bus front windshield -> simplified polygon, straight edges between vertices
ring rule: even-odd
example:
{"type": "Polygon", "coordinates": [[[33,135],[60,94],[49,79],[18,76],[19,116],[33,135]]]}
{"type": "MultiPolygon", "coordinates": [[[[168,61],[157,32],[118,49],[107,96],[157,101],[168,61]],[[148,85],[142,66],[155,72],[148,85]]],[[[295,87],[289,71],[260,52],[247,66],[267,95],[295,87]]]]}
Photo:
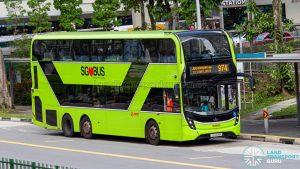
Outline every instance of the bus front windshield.
{"type": "Polygon", "coordinates": [[[207,84],[201,85],[203,84],[186,84],[183,88],[183,98],[184,110],[188,112],[192,112],[201,115],[213,115],[225,113],[229,112],[237,107],[237,93],[236,84],[226,85],[207,84]]]}
{"type": "Polygon", "coordinates": [[[180,38],[182,43],[185,59],[188,61],[204,60],[215,59],[226,58],[231,57],[230,49],[228,41],[226,36],[224,35],[197,35],[199,36],[193,35],[195,36],[181,36],[180,38]]]}

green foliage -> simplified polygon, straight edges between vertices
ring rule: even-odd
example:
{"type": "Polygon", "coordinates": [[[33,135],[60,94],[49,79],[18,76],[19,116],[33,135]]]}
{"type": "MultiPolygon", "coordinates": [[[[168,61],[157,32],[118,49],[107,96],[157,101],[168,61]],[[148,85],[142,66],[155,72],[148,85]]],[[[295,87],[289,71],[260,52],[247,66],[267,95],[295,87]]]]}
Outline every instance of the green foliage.
{"type": "MultiPolygon", "coordinates": [[[[196,17],[196,1],[194,0],[179,0],[180,6],[181,7],[177,10],[183,19],[184,17],[186,22],[189,26],[190,25],[196,22],[197,18],[196,17]]],[[[223,0],[202,0],[200,1],[201,9],[201,13],[203,17],[209,16],[212,9],[217,10],[219,10],[220,5],[222,1],[223,0]]]]}
{"type": "Polygon", "coordinates": [[[254,38],[260,34],[264,32],[269,32],[269,31],[274,29],[274,24],[275,26],[274,20],[271,13],[264,13],[260,11],[256,5],[256,3],[251,1],[248,1],[246,4],[246,8],[245,13],[249,13],[252,14],[252,19],[244,21],[244,22],[240,24],[236,24],[235,27],[236,31],[240,33],[246,33],[246,39],[251,42],[253,42],[254,38]]]}
{"type": "Polygon", "coordinates": [[[119,0],[96,0],[93,4],[94,13],[93,14],[92,21],[94,25],[101,27],[105,30],[108,30],[115,26],[121,25],[120,24],[117,20],[117,11],[120,7],[119,0]]]}
{"type": "Polygon", "coordinates": [[[271,117],[272,119],[277,118],[288,118],[295,117],[297,114],[297,105],[292,105],[288,107],[280,110],[281,111],[274,112],[270,115],[272,115],[271,117]]]}
{"type": "Polygon", "coordinates": [[[54,0],[54,7],[58,10],[60,10],[61,14],[59,17],[60,26],[65,30],[70,31],[74,31],[79,27],[81,27],[84,23],[84,21],[81,15],[82,15],[82,10],[80,6],[82,4],[82,0],[54,0]]]}
{"type": "Polygon", "coordinates": [[[31,103],[31,89],[32,83],[31,85],[31,80],[25,80],[27,81],[22,81],[22,83],[20,83],[14,84],[14,94],[15,94],[14,98],[15,104],[24,105],[30,105],[31,103]]]}
{"type": "Polygon", "coordinates": [[[242,104],[242,109],[241,114],[242,116],[246,116],[251,113],[254,112],[256,112],[263,109],[263,108],[268,107],[282,101],[293,98],[295,96],[287,96],[280,94],[270,97],[265,96],[258,92],[254,94],[254,107],[252,110],[251,105],[248,104],[247,107],[247,109],[243,109],[244,107],[242,104]]]}
{"type": "Polygon", "coordinates": [[[277,66],[277,68],[273,69],[271,73],[272,78],[276,80],[281,82],[281,87],[288,91],[289,93],[293,93],[295,89],[295,81],[294,72],[293,74],[294,67],[292,63],[279,63],[277,66]]]}
{"type": "MultiPolygon", "coordinates": [[[[172,20],[175,14],[179,14],[182,18],[184,18],[186,23],[190,25],[197,21],[196,14],[196,5],[195,0],[156,0],[158,1],[150,0],[122,0],[120,1],[124,6],[125,11],[129,11],[133,9],[136,12],[140,12],[140,7],[141,1],[146,4],[148,4],[147,7],[149,14],[150,18],[153,17],[153,21],[151,22],[156,22],[162,20],[164,20],[172,22],[172,20]],[[175,8],[170,4],[176,4],[174,3],[178,3],[180,7],[179,8],[175,8]]],[[[223,0],[202,0],[200,1],[201,5],[201,12],[203,17],[208,16],[209,16],[212,9],[217,10],[219,10],[220,5],[222,1],[223,0]]]]}
{"type": "Polygon", "coordinates": [[[131,11],[132,10],[134,10],[134,12],[140,12],[140,1],[142,1],[147,2],[144,0],[120,0],[120,3],[122,3],[124,7],[125,12],[127,13],[131,11]]]}
{"type": "Polygon", "coordinates": [[[28,7],[32,10],[30,11],[28,11],[29,21],[29,25],[35,27],[34,33],[35,32],[43,32],[51,30],[51,23],[49,22],[50,18],[47,13],[50,9],[50,7],[51,3],[46,3],[46,0],[29,0],[27,3],[28,7]]]}
{"type": "Polygon", "coordinates": [[[29,58],[30,56],[30,51],[31,39],[30,39],[25,35],[21,35],[21,38],[19,39],[13,40],[15,41],[10,42],[11,47],[15,49],[14,50],[12,54],[11,53],[11,57],[18,58],[29,58]]]}
{"type": "Polygon", "coordinates": [[[23,7],[22,4],[22,0],[4,0],[4,3],[6,7],[7,13],[8,11],[7,18],[8,16],[7,20],[6,20],[9,26],[8,28],[10,29],[14,29],[14,34],[17,34],[17,27],[22,24],[22,19],[26,13],[26,11],[23,7]]]}

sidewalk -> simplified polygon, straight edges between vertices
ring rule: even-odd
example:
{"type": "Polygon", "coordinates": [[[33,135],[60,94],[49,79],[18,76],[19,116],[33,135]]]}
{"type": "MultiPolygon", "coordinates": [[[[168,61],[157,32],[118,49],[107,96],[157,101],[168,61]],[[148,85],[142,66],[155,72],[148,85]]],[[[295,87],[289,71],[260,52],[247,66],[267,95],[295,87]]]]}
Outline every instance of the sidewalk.
{"type": "Polygon", "coordinates": [[[269,133],[267,134],[264,133],[264,124],[263,120],[242,120],[241,123],[241,138],[244,139],[248,139],[262,141],[280,142],[290,144],[296,144],[294,143],[300,144],[300,127],[298,126],[298,122],[296,118],[292,119],[285,119],[273,120],[269,120],[269,133]]]}
{"type": "MultiPolygon", "coordinates": [[[[280,111],[280,110],[296,104],[296,98],[292,98],[294,99],[291,99],[283,101],[280,102],[271,106],[267,107],[268,109],[269,116],[274,112],[280,111]]],[[[260,111],[254,112],[242,118],[245,119],[250,120],[254,120],[262,118],[263,114],[262,116],[262,110],[258,110],[260,111]]]]}

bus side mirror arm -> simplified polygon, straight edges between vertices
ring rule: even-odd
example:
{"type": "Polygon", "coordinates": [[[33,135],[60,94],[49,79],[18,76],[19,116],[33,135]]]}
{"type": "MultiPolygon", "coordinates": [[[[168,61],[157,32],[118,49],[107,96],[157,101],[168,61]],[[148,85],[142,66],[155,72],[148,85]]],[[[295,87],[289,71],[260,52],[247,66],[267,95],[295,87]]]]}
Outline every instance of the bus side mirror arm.
{"type": "Polygon", "coordinates": [[[248,78],[250,83],[250,87],[252,91],[255,91],[255,80],[251,75],[243,73],[237,73],[237,76],[248,78]]]}

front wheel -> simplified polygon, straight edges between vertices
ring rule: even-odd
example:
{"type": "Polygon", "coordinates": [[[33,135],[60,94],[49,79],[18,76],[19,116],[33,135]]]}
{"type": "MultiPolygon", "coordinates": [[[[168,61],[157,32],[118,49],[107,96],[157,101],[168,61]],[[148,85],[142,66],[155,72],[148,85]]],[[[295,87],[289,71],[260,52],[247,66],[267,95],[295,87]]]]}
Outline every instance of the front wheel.
{"type": "Polygon", "coordinates": [[[91,139],[93,137],[92,130],[92,124],[90,120],[87,116],[85,116],[81,119],[80,124],[80,130],[81,136],[87,139],[91,139]]]}
{"type": "Polygon", "coordinates": [[[160,142],[160,132],[159,127],[155,121],[152,120],[148,122],[146,128],[146,141],[152,145],[158,145],[160,142]]]}

